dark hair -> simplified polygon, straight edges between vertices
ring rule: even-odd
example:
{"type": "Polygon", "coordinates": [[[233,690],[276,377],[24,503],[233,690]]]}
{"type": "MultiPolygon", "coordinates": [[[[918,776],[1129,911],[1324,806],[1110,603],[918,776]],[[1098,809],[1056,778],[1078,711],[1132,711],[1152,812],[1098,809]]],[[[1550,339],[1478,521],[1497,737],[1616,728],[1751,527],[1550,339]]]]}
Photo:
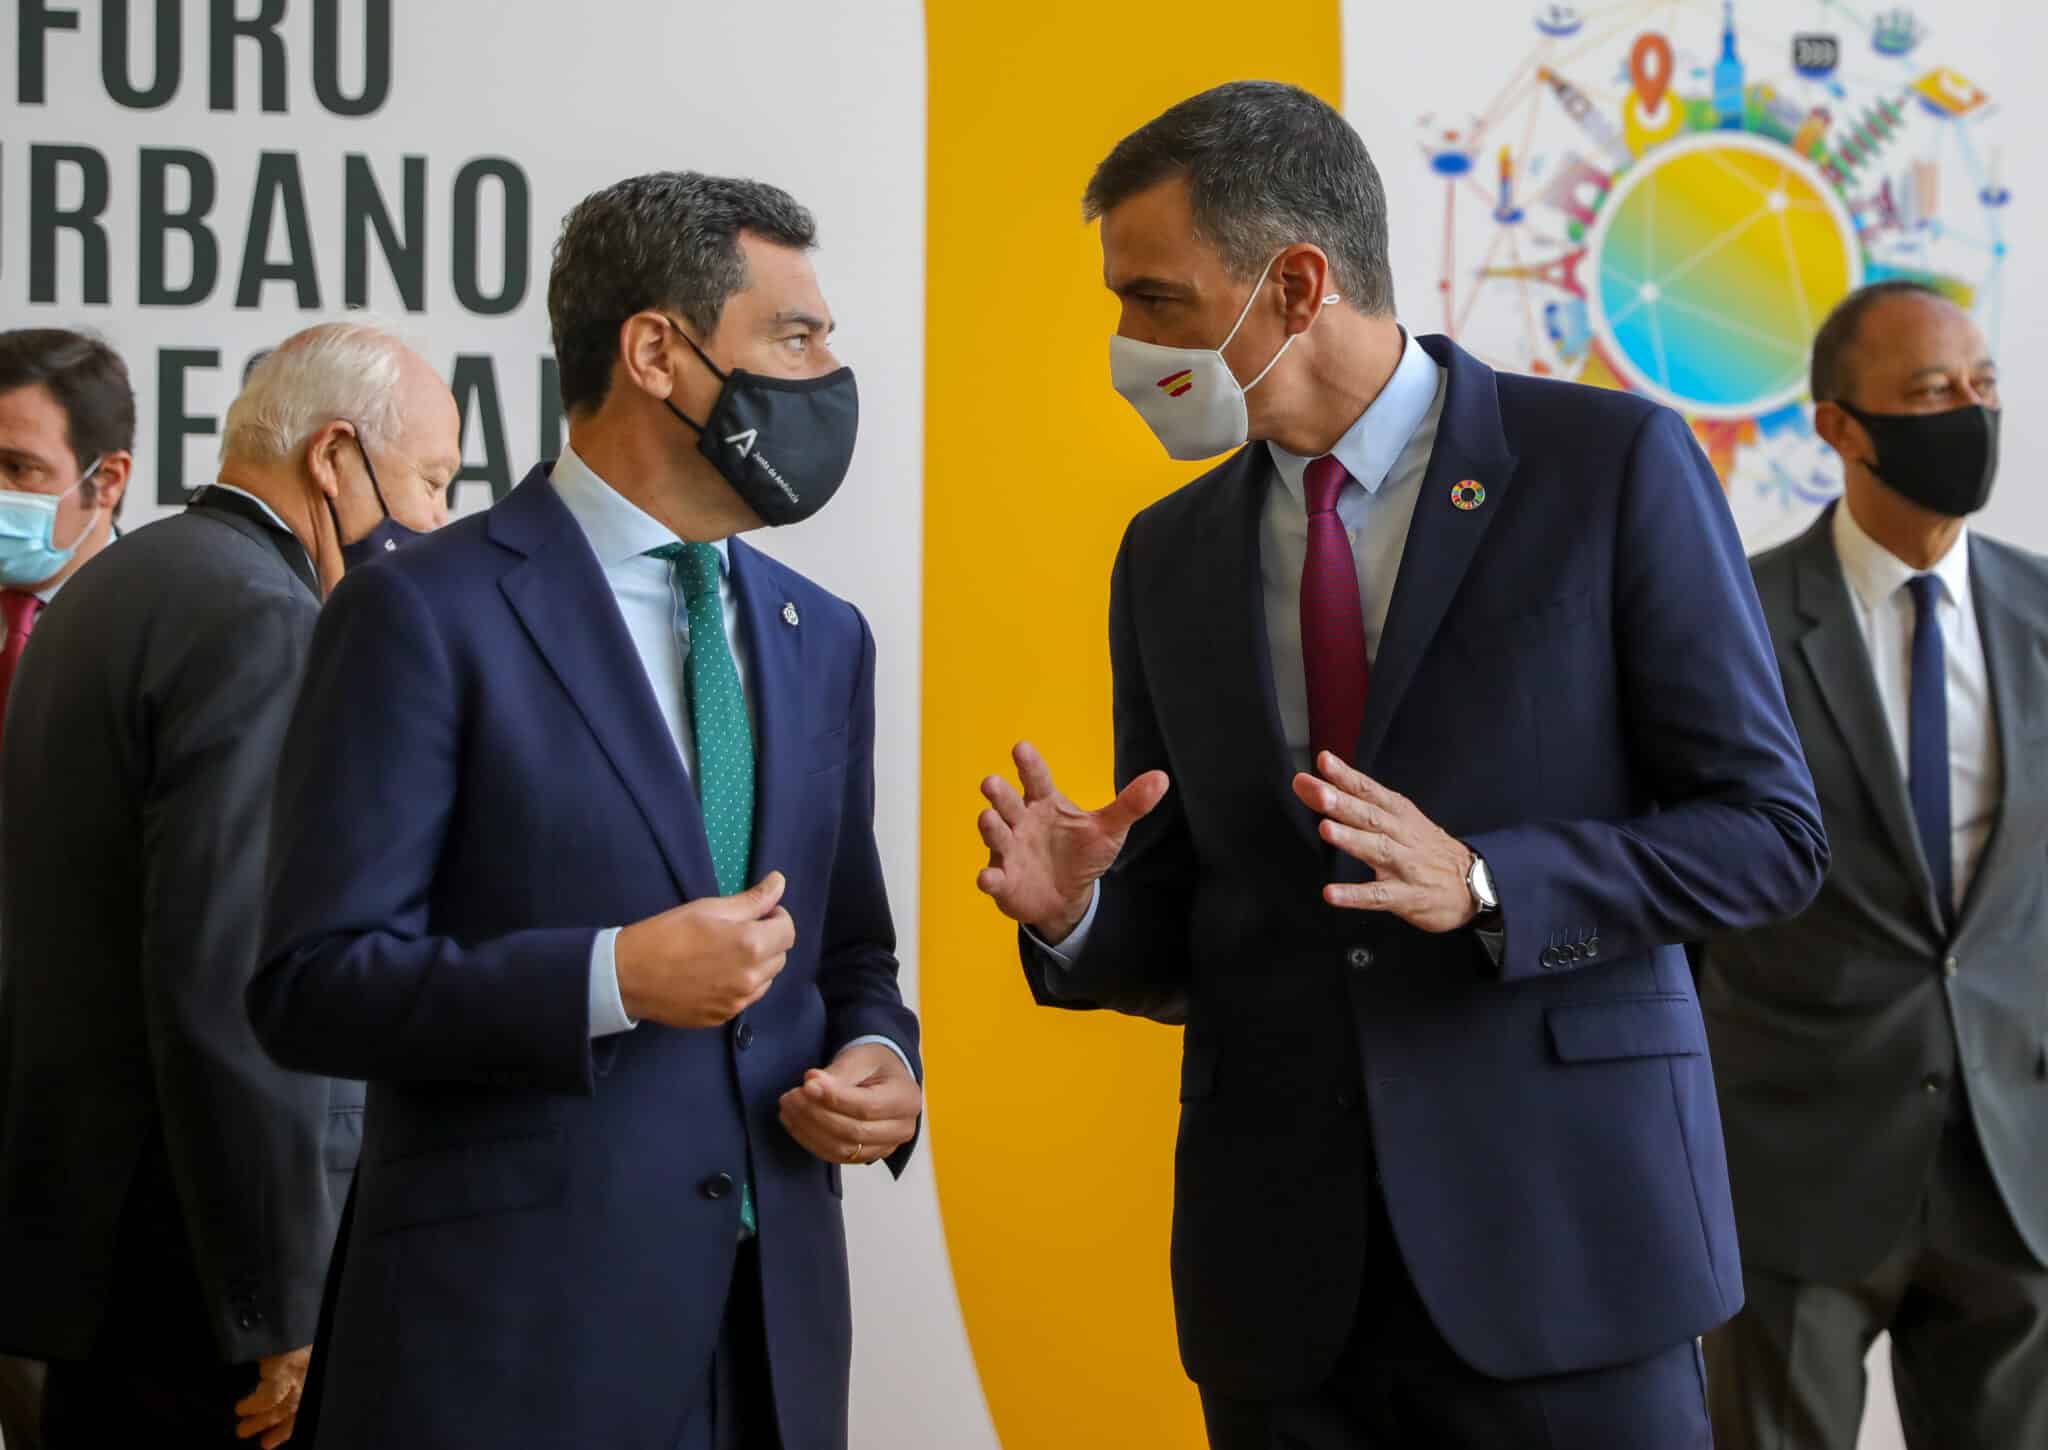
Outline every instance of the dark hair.
{"type": "Polygon", "coordinates": [[[1937,289],[1912,279],[1893,278],[1869,284],[1850,292],[1835,305],[1818,329],[1812,347],[1809,382],[1812,400],[1816,403],[1846,400],[1854,391],[1852,361],[1857,338],[1866,315],[1881,301],[1894,296],[1919,295],[1947,301],[1937,289]]]}
{"type": "Polygon", "coordinates": [[[813,215],[785,192],[766,183],[687,172],[658,172],[626,179],[585,198],[568,214],[554,251],[547,301],[564,405],[571,412],[598,406],[606,396],[619,347],[619,329],[633,314],[653,308],[677,312],[705,337],[716,330],[726,300],[750,280],[738,236],[746,231],[788,248],[809,249],[817,243],[813,215]]]}
{"type": "Polygon", "coordinates": [[[1249,81],[1222,85],[1183,101],[1120,141],[1096,169],[1084,197],[1083,214],[1090,222],[1137,194],[1179,176],[1187,181],[1197,235],[1216,245],[1233,277],[1254,277],[1284,247],[1305,241],[1319,246],[1330,260],[1337,289],[1354,308],[1368,315],[1390,314],[1394,307],[1385,194],[1379,174],[1359,134],[1330,105],[1303,89],[1275,82],[1249,81]]]}
{"type": "Polygon", "coordinates": [[[0,332],[0,394],[39,384],[49,390],[65,413],[68,445],[80,469],[99,456],[133,450],[136,417],[135,402],[126,366],[120,355],[99,338],[65,329],[33,328],[0,332]]]}

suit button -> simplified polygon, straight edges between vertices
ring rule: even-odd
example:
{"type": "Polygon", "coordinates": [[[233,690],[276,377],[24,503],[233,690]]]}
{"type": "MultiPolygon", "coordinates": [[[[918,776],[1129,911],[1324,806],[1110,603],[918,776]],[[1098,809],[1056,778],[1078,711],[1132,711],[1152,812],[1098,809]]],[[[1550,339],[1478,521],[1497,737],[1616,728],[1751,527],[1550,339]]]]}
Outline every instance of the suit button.
{"type": "Polygon", "coordinates": [[[1596,935],[1586,943],[1586,955],[1588,959],[1597,959],[1600,949],[1599,939],[1596,935]]]}
{"type": "Polygon", "coordinates": [[[1341,1109],[1348,1110],[1354,1107],[1358,1101],[1355,1093],[1349,1089],[1339,1089],[1335,1095],[1336,1105],[1341,1109]]]}
{"type": "Polygon", "coordinates": [[[1949,955],[1942,962],[1943,975],[1953,977],[1959,970],[1959,959],[1953,955],[1949,955]]]}
{"type": "Polygon", "coordinates": [[[1922,1082],[1923,1091],[1927,1094],[1932,1095],[1940,1093],[1946,1085],[1946,1081],[1943,1075],[1938,1073],[1931,1073],[1924,1078],[1922,1082]]]}
{"type": "Polygon", "coordinates": [[[1365,971],[1373,966],[1376,957],[1370,948],[1356,945],[1347,952],[1347,961],[1350,968],[1356,971],[1365,971]]]}
{"type": "Polygon", "coordinates": [[[742,1022],[737,1028],[735,1034],[735,1042],[738,1049],[742,1051],[747,1050],[752,1044],[755,1038],[755,1033],[751,1024],[742,1022]]]}
{"type": "Polygon", "coordinates": [[[252,1310],[244,1309],[238,1316],[237,1321],[240,1328],[246,1331],[255,1328],[262,1320],[262,1315],[252,1310]]]}
{"type": "Polygon", "coordinates": [[[1560,965],[1559,951],[1554,947],[1546,947],[1541,954],[1539,959],[1542,966],[1546,968],[1554,969],[1560,965]]]}
{"type": "Polygon", "coordinates": [[[734,1187],[734,1181],[729,1174],[721,1172],[704,1180],[700,1186],[700,1191],[706,1199],[719,1200],[728,1195],[734,1187]]]}

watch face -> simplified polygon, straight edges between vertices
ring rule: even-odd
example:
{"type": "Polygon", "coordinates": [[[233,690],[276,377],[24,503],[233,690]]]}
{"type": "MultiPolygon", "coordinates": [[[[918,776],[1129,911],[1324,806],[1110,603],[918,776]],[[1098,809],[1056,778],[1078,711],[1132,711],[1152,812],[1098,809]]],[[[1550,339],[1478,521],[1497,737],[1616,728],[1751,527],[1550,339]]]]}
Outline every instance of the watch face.
{"type": "Polygon", "coordinates": [[[1489,870],[1483,859],[1475,858],[1474,862],[1468,877],[1468,885],[1483,910],[1493,910],[1498,904],[1489,870]]]}

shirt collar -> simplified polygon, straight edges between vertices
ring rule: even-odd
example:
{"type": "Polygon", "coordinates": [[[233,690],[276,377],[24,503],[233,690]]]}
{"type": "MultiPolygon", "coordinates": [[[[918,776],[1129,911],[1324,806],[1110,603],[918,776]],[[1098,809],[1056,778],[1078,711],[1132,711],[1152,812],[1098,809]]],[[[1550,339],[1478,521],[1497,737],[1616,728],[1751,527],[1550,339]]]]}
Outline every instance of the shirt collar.
{"type": "Polygon", "coordinates": [[[1833,524],[1833,538],[1848,583],[1866,609],[1876,610],[1923,571],[1938,577],[1950,602],[1962,609],[1969,599],[1968,528],[1961,530],[1948,553],[1928,571],[1916,570],[1869,536],[1855,519],[1845,498],[1836,506],[1833,524]]]}
{"type": "MultiPolygon", "coordinates": [[[[1376,494],[1433,406],[1439,387],[1441,370],[1412,334],[1403,329],[1404,348],[1392,376],[1366,410],[1339,439],[1330,452],[1368,493],[1376,494]]],[[[1280,479],[1299,504],[1305,498],[1303,476],[1310,459],[1292,454],[1273,443],[1267,444],[1280,479]]]]}
{"type": "MultiPolygon", "coordinates": [[[[551,472],[550,481],[572,516],[583,530],[601,566],[609,567],[679,541],[675,532],[614,490],[566,445],[551,472]]],[[[717,540],[714,544],[722,572],[729,572],[728,540],[717,540]]]]}

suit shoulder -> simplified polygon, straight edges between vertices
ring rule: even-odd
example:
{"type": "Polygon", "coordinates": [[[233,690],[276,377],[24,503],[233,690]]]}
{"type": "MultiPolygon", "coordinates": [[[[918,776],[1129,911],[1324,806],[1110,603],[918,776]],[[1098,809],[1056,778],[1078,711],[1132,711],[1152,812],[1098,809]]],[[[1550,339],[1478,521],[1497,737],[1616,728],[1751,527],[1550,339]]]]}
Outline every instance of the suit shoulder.
{"type": "Polygon", "coordinates": [[[1495,375],[1504,423],[1514,432],[1518,426],[1539,426],[1548,432],[1573,433],[1582,428],[1625,429],[1624,437],[1632,437],[1634,430],[1660,412],[1669,412],[1662,405],[1635,393],[1558,379],[1498,371],[1495,375]]]}
{"type": "Polygon", "coordinates": [[[1999,574],[1998,586],[2008,604],[2025,604],[2037,627],[2048,634],[2048,557],[2011,543],[1978,534],[1975,539],[1984,556],[1982,563],[1991,565],[1999,574]]]}
{"type": "Polygon", "coordinates": [[[189,622],[215,612],[233,612],[249,607],[253,601],[272,600],[279,610],[317,613],[318,604],[276,548],[223,520],[203,517],[189,509],[135,529],[107,547],[68,582],[53,604],[69,612],[102,604],[132,608],[175,596],[179,618],[189,622]]]}
{"type": "Polygon", "coordinates": [[[1174,531],[1190,519],[1214,509],[1229,498],[1248,475],[1266,466],[1266,444],[1255,440],[1200,475],[1139,510],[1127,526],[1126,541],[1147,537],[1162,531],[1174,531]]]}

